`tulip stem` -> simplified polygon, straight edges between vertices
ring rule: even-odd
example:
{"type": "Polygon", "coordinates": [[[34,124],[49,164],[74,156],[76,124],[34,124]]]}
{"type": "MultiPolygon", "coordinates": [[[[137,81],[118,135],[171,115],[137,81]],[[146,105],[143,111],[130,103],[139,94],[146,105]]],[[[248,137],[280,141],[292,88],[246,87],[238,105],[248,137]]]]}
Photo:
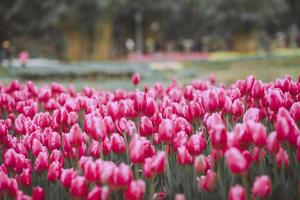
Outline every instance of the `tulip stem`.
{"type": "Polygon", "coordinates": [[[139,165],[137,164],[134,165],[134,172],[136,181],[137,180],[139,179],[139,165]]]}
{"type": "Polygon", "coordinates": [[[153,199],[154,185],[154,177],[151,177],[149,183],[149,198],[147,199],[152,200],[153,199]]]}
{"type": "Polygon", "coordinates": [[[123,136],[124,134],[124,138],[126,146],[126,156],[127,164],[130,164],[129,157],[129,148],[127,136],[125,132],[124,132],[123,136]]]}
{"type": "Polygon", "coordinates": [[[100,156],[101,160],[104,160],[104,157],[102,147],[102,141],[100,141],[99,144],[99,148],[100,156]]]}
{"type": "Polygon", "coordinates": [[[246,195],[248,200],[252,199],[250,198],[249,187],[247,177],[244,173],[242,176],[242,181],[246,191],[246,195]]]}

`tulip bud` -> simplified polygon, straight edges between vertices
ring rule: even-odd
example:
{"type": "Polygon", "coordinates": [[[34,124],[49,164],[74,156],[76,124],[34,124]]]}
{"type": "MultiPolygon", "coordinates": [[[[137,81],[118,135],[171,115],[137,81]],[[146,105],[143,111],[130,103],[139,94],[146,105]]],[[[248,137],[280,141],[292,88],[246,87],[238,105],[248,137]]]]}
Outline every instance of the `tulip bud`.
{"type": "Polygon", "coordinates": [[[51,163],[49,167],[47,178],[50,181],[54,181],[59,180],[61,173],[61,164],[57,161],[55,161],[51,163]]]}
{"type": "Polygon", "coordinates": [[[77,172],[72,168],[68,169],[64,169],[62,170],[60,180],[62,185],[67,188],[70,188],[71,186],[72,179],[76,177],[77,176],[77,172]]]}
{"type": "Polygon", "coordinates": [[[153,132],[153,127],[152,123],[148,117],[144,116],[141,117],[140,126],[140,135],[143,136],[147,136],[152,134],[153,132]]]}
{"type": "Polygon", "coordinates": [[[236,185],[232,187],[231,187],[229,191],[228,200],[246,200],[246,193],[245,189],[241,186],[240,185],[236,185]]]}
{"type": "Polygon", "coordinates": [[[248,169],[248,164],[246,159],[242,153],[236,148],[234,147],[232,147],[226,151],[225,155],[227,164],[230,171],[235,174],[240,174],[246,172],[248,169]]]}
{"type": "Polygon", "coordinates": [[[202,153],[201,152],[206,148],[206,142],[203,136],[203,133],[196,133],[198,134],[193,134],[190,138],[189,142],[187,143],[187,147],[190,154],[194,156],[194,155],[198,155],[202,153]]]}
{"type": "Polygon", "coordinates": [[[269,177],[265,175],[257,177],[256,178],[252,188],[252,196],[255,198],[266,198],[270,195],[271,191],[271,182],[269,177]]]}
{"type": "Polygon", "coordinates": [[[141,200],[143,198],[145,191],[146,188],[145,183],[143,180],[135,180],[137,181],[132,181],[127,189],[126,188],[125,195],[125,200],[141,200]]]}
{"type": "Polygon", "coordinates": [[[126,145],[123,137],[121,136],[117,133],[113,133],[111,136],[110,141],[111,139],[111,148],[114,153],[124,153],[126,150],[126,145]]]}
{"type": "Polygon", "coordinates": [[[86,196],[88,192],[87,183],[85,177],[81,176],[76,176],[78,177],[73,178],[71,182],[70,192],[73,197],[84,197],[86,196]]]}
{"type": "Polygon", "coordinates": [[[202,189],[208,192],[212,191],[215,185],[217,176],[215,172],[211,170],[208,170],[205,176],[203,175],[199,178],[197,178],[197,184],[199,189],[202,189]]]}
{"type": "Polygon", "coordinates": [[[163,141],[168,143],[172,141],[172,138],[174,134],[174,126],[173,122],[169,119],[165,119],[160,123],[159,128],[159,138],[163,141]]]}
{"type": "Polygon", "coordinates": [[[34,166],[34,170],[40,173],[41,172],[48,169],[48,153],[46,152],[40,152],[35,160],[34,166]]]}
{"type": "Polygon", "coordinates": [[[299,121],[300,119],[300,102],[296,102],[291,106],[290,111],[291,115],[295,121],[299,121]]]}
{"type": "Polygon", "coordinates": [[[45,194],[44,189],[38,186],[37,186],[33,188],[32,191],[32,200],[44,200],[45,198],[45,194]]]}
{"type": "Polygon", "coordinates": [[[185,146],[182,146],[178,148],[177,151],[177,159],[179,163],[179,164],[184,165],[189,164],[193,164],[194,160],[193,161],[193,156],[189,153],[185,146]]]}
{"type": "Polygon", "coordinates": [[[102,187],[95,186],[89,193],[86,200],[108,200],[109,198],[109,191],[108,187],[105,186],[101,188],[102,187]]]}
{"type": "Polygon", "coordinates": [[[135,86],[139,84],[141,78],[139,73],[134,73],[132,76],[131,80],[133,85],[135,85],[135,86]]]}

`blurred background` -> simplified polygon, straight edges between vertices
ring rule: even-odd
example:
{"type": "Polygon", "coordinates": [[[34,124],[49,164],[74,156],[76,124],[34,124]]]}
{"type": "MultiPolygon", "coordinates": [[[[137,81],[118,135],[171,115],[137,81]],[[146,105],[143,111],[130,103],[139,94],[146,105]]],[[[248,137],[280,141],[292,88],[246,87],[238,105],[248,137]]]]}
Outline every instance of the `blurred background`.
{"type": "Polygon", "coordinates": [[[0,66],[0,79],[4,84],[12,79],[18,79],[22,81],[33,80],[40,84],[52,81],[58,81],[64,84],[74,83],[77,88],[87,84],[98,88],[113,89],[121,86],[130,89],[130,76],[135,70],[142,74],[142,83],[152,84],[157,81],[167,82],[174,78],[185,84],[192,79],[208,79],[210,75],[214,74],[219,82],[229,83],[253,73],[259,79],[267,81],[289,74],[296,79],[300,73],[300,0],[42,0],[0,0],[0,66]]]}

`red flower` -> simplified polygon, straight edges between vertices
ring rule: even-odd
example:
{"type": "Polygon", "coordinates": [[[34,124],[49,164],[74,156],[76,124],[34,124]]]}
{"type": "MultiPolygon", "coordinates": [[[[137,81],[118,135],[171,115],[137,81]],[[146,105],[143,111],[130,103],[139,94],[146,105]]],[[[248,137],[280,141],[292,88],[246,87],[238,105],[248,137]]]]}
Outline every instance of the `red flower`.
{"type": "Polygon", "coordinates": [[[296,102],[291,106],[290,111],[291,115],[295,121],[299,121],[300,119],[300,102],[296,102]]]}
{"type": "Polygon", "coordinates": [[[140,135],[143,136],[147,136],[152,134],[153,132],[153,126],[151,121],[148,117],[144,116],[141,117],[140,126],[140,135]]]}
{"type": "Polygon", "coordinates": [[[193,162],[194,160],[192,155],[190,154],[185,146],[182,146],[178,148],[177,151],[177,159],[180,165],[181,164],[183,165],[188,164],[193,164],[193,162]]]}
{"type": "Polygon", "coordinates": [[[265,198],[269,196],[271,192],[271,182],[269,177],[265,175],[257,177],[256,178],[252,188],[252,196],[255,198],[265,198]]]}
{"type": "Polygon", "coordinates": [[[160,140],[168,143],[172,141],[172,138],[174,134],[174,126],[173,122],[169,119],[165,119],[160,123],[159,128],[159,136],[160,140]]]}
{"type": "Polygon", "coordinates": [[[34,166],[34,170],[38,172],[41,172],[48,169],[48,153],[46,152],[40,152],[35,160],[34,166]]]}
{"type": "Polygon", "coordinates": [[[165,152],[161,151],[159,152],[157,152],[157,154],[149,158],[146,158],[143,167],[143,173],[146,178],[148,178],[152,176],[157,176],[155,175],[163,173],[165,169],[166,161],[165,152]]]}
{"type": "Polygon", "coordinates": [[[214,148],[219,149],[224,149],[227,145],[227,133],[223,124],[216,124],[214,127],[209,130],[209,132],[211,136],[211,141],[214,148]]]}
{"type": "Polygon", "coordinates": [[[238,185],[234,185],[236,186],[231,187],[229,191],[228,200],[246,200],[246,194],[245,190],[242,186],[238,185]]]}
{"type": "Polygon", "coordinates": [[[132,76],[131,80],[133,85],[135,85],[135,86],[139,84],[141,78],[139,73],[134,73],[132,76]]]}
{"type": "Polygon", "coordinates": [[[63,186],[67,188],[70,188],[71,186],[71,182],[73,178],[77,176],[77,172],[72,168],[68,169],[64,169],[62,170],[60,180],[63,186]]]}
{"type": "Polygon", "coordinates": [[[21,174],[20,175],[20,182],[23,184],[21,185],[27,186],[31,185],[31,174],[32,176],[31,171],[29,168],[25,168],[27,169],[23,169],[21,174]]]}
{"type": "Polygon", "coordinates": [[[55,181],[60,179],[61,171],[61,164],[57,161],[55,161],[51,163],[49,167],[47,178],[50,181],[55,181]]]}
{"type": "Polygon", "coordinates": [[[114,153],[124,153],[126,150],[126,145],[123,137],[121,136],[117,133],[113,133],[111,136],[111,148],[114,153]]]}
{"type": "Polygon", "coordinates": [[[187,147],[190,154],[194,156],[194,155],[198,155],[202,153],[201,152],[206,148],[206,142],[203,136],[203,133],[200,132],[200,133],[193,134],[190,138],[190,139],[187,144],[187,147]]]}
{"type": "Polygon", "coordinates": [[[227,150],[225,154],[226,158],[226,160],[228,167],[231,172],[235,174],[239,174],[247,171],[248,169],[248,164],[246,159],[242,153],[236,148],[235,147],[231,147],[231,148],[227,150]]]}
{"type": "Polygon", "coordinates": [[[113,182],[115,187],[123,187],[128,186],[131,181],[133,177],[132,171],[131,170],[129,166],[123,163],[121,163],[116,169],[113,178],[113,182]]]}
{"type": "Polygon", "coordinates": [[[85,197],[87,195],[88,191],[87,185],[85,177],[81,176],[76,176],[78,177],[73,178],[71,182],[70,192],[73,197],[85,197]]]}
{"type": "Polygon", "coordinates": [[[95,186],[89,193],[86,200],[108,200],[109,198],[109,191],[108,187],[105,186],[101,188],[102,187],[95,186]]]}
{"type": "Polygon", "coordinates": [[[126,190],[124,195],[126,200],[141,200],[143,197],[146,189],[145,184],[143,180],[138,180],[134,181],[131,181],[130,185],[129,186],[126,190]]]}
{"type": "Polygon", "coordinates": [[[208,170],[205,176],[203,174],[199,179],[197,176],[197,180],[198,188],[201,189],[202,189],[209,192],[210,191],[214,188],[216,181],[217,176],[215,172],[211,170],[208,170]]]}
{"type": "Polygon", "coordinates": [[[44,200],[45,198],[45,194],[44,189],[38,186],[37,186],[33,188],[32,191],[32,200],[44,200]]]}

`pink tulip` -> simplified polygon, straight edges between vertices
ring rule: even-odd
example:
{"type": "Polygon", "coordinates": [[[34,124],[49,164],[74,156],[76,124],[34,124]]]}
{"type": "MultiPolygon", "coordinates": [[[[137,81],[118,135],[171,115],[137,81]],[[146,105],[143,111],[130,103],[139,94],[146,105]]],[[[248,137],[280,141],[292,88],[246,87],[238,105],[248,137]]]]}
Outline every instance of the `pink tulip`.
{"type": "Polygon", "coordinates": [[[116,133],[113,133],[111,136],[111,148],[114,153],[124,153],[126,150],[126,145],[123,137],[116,133]]]}
{"type": "Polygon", "coordinates": [[[228,200],[246,200],[246,193],[245,189],[241,186],[240,185],[236,185],[232,187],[231,187],[229,191],[228,200]]]}
{"type": "Polygon", "coordinates": [[[131,181],[130,185],[129,186],[126,190],[124,195],[126,200],[141,200],[143,197],[145,193],[146,185],[145,187],[145,182],[142,180],[138,180],[134,181],[131,181]]]}
{"type": "Polygon", "coordinates": [[[132,76],[131,80],[133,85],[135,85],[135,86],[139,84],[141,78],[139,73],[134,73],[132,76]]]}
{"type": "Polygon", "coordinates": [[[206,174],[207,175],[203,175],[199,178],[197,178],[197,182],[199,190],[200,189],[202,189],[208,192],[212,191],[215,185],[217,176],[215,172],[210,170],[208,170],[206,174]]]}
{"type": "Polygon", "coordinates": [[[48,153],[46,152],[40,152],[35,160],[34,166],[34,170],[40,173],[41,172],[48,169],[49,164],[48,161],[48,153]]]}
{"type": "Polygon", "coordinates": [[[229,169],[232,173],[236,174],[240,174],[246,172],[248,169],[248,163],[245,157],[244,156],[237,148],[233,147],[229,149],[228,149],[225,154],[226,158],[226,161],[229,169]]]}
{"type": "Polygon", "coordinates": [[[190,154],[193,155],[197,155],[201,154],[201,153],[206,147],[206,142],[203,136],[203,133],[196,133],[198,134],[193,134],[190,138],[189,142],[187,143],[187,147],[190,154]]]}
{"type": "Polygon", "coordinates": [[[75,177],[74,177],[71,182],[70,192],[73,197],[84,197],[86,196],[88,192],[87,183],[85,177],[79,176],[75,177]]]}
{"type": "Polygon", "coordinates": [[[72,168],[68,169],[62,169],[60,180],[62,185],[67,188],[70,188],[71,186],[72,179],[76,177],[77,176],[77,172],[72,168]]]}
{"type": "Polygon", "coordinates": [[[255,198],[266,198],[270,195],[271,191],[271,182],[269,177],[265,175],[257,177],[256,178],[252,188],[252,196],[255,198]]]}
{"type": "Polygon", "coordinates": [[[165,119],[160,123],[159,128],[159,138],[163,141],[168,143],[171,142],[172,138],[174,134],[174,126],[173,122],[169,119],[165,119]]]}
{"type": "Polygon", "coordinates": [[[44,189],[38,186],[37,186],[33,188],[32,191],[32,200],[44,200],[45,198],[45,193],[44,189]]]}

